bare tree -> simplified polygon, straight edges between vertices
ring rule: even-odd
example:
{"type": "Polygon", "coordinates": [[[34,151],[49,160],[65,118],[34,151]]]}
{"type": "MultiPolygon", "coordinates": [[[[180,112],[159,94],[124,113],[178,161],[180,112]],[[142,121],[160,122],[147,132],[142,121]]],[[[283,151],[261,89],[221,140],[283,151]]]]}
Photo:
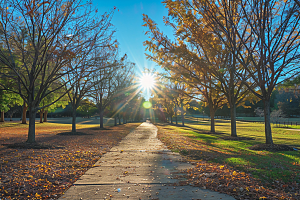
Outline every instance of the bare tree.
{"type": "Polygon", "coordinates": [[[35,143],[35,116],[37,111],[54,103],[64,96],[67,91],[59,96],[57,99],[47,105],[40,106],[41,100],[52,93],[64,87],[67,83],[61,83],[61,79],[66,80],[66,75],[72,73],[78,66],[70,68],[69,62],[76,56],[84,56],[84,50],[94,45],[97,38],[102,27],[100,19],[109,20],[112,15],[105,13],[102,17],[98,17],[97,10],[94,11],[90,3],[76,0],[37,1],[25,0],[4,0],[0,2],[0,34],[2,46],[0,50],[0,61],[5,67],[8,73],[0,73],[1,77],[7,77],[15,82],[19,86],[15,89],[2,85],[5,89],[13,92],[19,94],[28,106],[29,114],[29,126],[27,143],[35,143]]]}
{"type": "MultiPolygon", "coordinates": [[[[106,63],[112,67],[105,69],[105,68],[97,71],[97,75],[95,78],[100,81],[94,85],[93,90],[93,97],[96,101],[97,106],[100,114],[100,128],[104,128],[104,123],[103,119],[105,110],[117,97],[121,96],[126,92],[126,88],[133,79],[133,71],[135,64],[127,61],[127,56],[126,54],[119,59],[115,58],[110,61],[111,62],[106,63]]],[[[121,107],[117,112],[121,111],[122,105],[121,107]]],[[[123,100],[127,100],[124,97],[123,100]]],[[[125,101],[124,104],[125,106],[125,101]]]]}
{"type": "Polygon", "coordinates": [[[65,87],[66,91],[71,91],[67,93],[72,106],[72,133],[76,133],[76,111],[80,104],[82,100],[86,97],[92,96],[95,85],[99,84],[109,77],[104,76],[98,77],[100,71],[114,71],[111,69],[115,66],[107,64],[107,62],[114,58],[117,51],[117,47],[113,46],[117,41],[112,41],[114,30],[109,30],[108,21],[104,20],[106,29],[102,28],[102,33],[95,43],[96,44],[92,46],[83,54],[86,56],[81,56],[73,58],[69,64],[71,68],[75,68],[73,72],[68,74],[67,75],[68,79],[64,80],[68,82],[65,87]]]}

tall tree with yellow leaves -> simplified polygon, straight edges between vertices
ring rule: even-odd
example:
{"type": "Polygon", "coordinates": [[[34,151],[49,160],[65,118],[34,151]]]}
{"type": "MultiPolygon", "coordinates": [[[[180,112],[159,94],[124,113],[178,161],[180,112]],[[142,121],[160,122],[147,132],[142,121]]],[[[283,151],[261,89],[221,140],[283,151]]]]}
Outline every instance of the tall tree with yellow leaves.
{"type": "Polygon", "coordinates": [[[270,99],[272,92],[277,84],[284,80],[295,76],[299,73],[300,67],[297,63],[300,57],[300,24],[299,5],[293,0],[251,0],[233,1],[219,0],[215,1],[207,0],[202,1],[193,1],[192,6],[204,19],[209,25],[213,33],[223,42],[243,68],[251,77],[245,80],[236,73],[244,83],[257,97],[263,101],[264,105],[265,130],[266,144],[273,144],[272,134],[270,122],[270,99]],[[260,88],[256,91],[250,87],[249,83],[254,83],[260,88]]]}
{"type": "MultiPolygon", "coordinates": [[[[215,132],[214,123],[214,114],[216,110],[226,104],[228,104],[231,110],[231,136],[237,137],[236,128],[236,107],[244,104],[249,91],[245,85],[239,79],[234,72],[238,71],[242,77],[247,77],[247,72],[238,66],[236,60],[216,36],[210,32],[203,20],[198,17],[197,13],[193,14],[187,4],[184,4],[180,1],[165,1],[171,19],[165,17],[165,23],[173,28],[178,42],[170,42],[167,37],[158,32],[154,22],[145,15],[144,20],[150,29],[151,35],[151,40],[145,42],[146,47],[152,50],[152,55],[147,56],[163,65],[167,69],[173,71],[178,77],[182,76],[184,81],[194,88],[197,88],[203,99],[210,108],[211,122],[211,131],[215,132]],[[177,64],[167,64],[171,62],[177,64]]],[[[250,87],[255,88],[254,84],[250,87]]]]}

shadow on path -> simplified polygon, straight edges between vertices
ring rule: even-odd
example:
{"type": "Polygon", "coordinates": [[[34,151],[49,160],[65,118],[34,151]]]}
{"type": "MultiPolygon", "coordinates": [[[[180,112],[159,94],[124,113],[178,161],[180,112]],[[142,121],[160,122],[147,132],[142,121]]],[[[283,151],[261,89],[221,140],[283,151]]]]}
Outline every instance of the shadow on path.
{"type": "Polygon", "coordinates": [[[186,180],[174,178],[179,175],[181,170],[193,167],[191,164],[184,162],[183,158],[178,153],[174,153],[167,149],[157,138],[157,128],[151,123],[144,122],[107,153],[90,169],[78,180],[74,184],[59,200],[68,199],[135,199],[157,199],[166,200],[170,199],[174,200],[191,199],[207,199],[211,200],[215,199],[230,200],[235,199],[227,195],[190,186],[179,186],[178,182],[186,180]]]}

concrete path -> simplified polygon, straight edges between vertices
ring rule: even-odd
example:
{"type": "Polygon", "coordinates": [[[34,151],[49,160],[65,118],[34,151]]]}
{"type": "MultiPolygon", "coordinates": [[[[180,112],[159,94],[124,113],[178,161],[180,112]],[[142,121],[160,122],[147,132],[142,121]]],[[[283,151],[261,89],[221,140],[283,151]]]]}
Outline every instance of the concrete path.
{"type": "Polygon", "coordinates": [[[172,179],[179,174],[181,170],[193,167],[192,165],[182,161],[182,157],[178,153],[173,153],[164,146],[157,138],[157,128],[151,123],[144,122],[120,142],[119,145],[115,146],[98,161],[93,168],[89,169],[81,178],[74,183],[59,200],[94,199],[133,199],[137,200],[142,199],[169,200],[186,200],[191,199],[214,200],[218,199],[227,200],[234,200],[234,198],[227,195],[190,186],[173,186],[183,179],[172,179]]]}

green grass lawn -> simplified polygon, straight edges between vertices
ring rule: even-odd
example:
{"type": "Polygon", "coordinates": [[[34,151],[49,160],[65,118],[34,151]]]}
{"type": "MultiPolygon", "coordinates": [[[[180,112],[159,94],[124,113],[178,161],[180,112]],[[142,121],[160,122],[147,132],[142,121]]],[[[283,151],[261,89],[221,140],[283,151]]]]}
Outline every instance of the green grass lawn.
{"type": "MultiPolygon", "coordinates": [[[[241,171],[250,172],[255,177],[267,182],[271,183],[279,180],[287,183],[296,181],[296,182],[300,183],[300,151],[283,151],[279,152],[259,151],[250,150],[248,147],[261,143],[265,143],[264,127],[264,123],[241,122],[237,122],[237,133],[239,137],[246,137],[254,139],[252,140],[242,140],[236,141],[222,139],[230,135],[230,120],[216,120],[216,134],[207,134],[210,130],[210,123],[207,121],[195,121],[190,117],[184,127],[169,125],[164,125],[162,130],[174,135],[175,134],[183,138],[173,142],[173,151],[180,151],[185,154],[189,154],[190,153],[196,155],[196,159],[204,159],[208,161],[223,164],[227,164],[241,171]],[[189,139],[186,142],[184,138],[189,139]],[[188,145],[184,144],[188,141],[188,145]]],[[[292,130],[287,130],[286,127],[280,128],[272,126],[273,140],[275,144],[283,144],[291,146],[300,150],[300,131],[292,130]]]]}

